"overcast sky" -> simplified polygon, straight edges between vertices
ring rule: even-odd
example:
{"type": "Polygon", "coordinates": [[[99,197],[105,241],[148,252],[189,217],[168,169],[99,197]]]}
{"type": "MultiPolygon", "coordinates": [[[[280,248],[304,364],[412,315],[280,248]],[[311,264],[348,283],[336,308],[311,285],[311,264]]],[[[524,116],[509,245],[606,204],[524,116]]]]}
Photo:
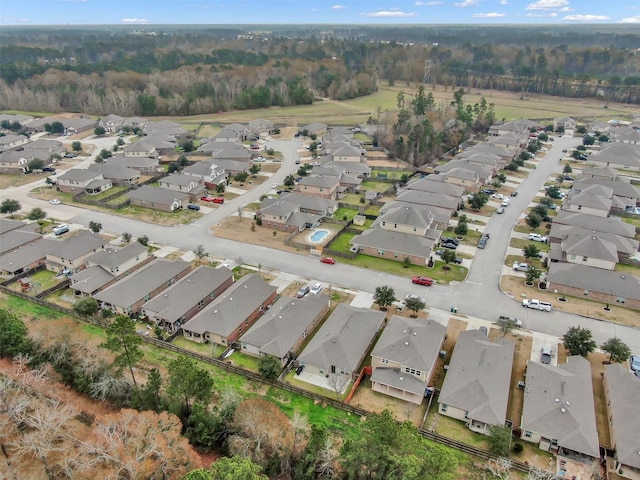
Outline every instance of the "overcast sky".
{"type": "Polygon", "coordinates": [[[434,24],[439,23],[454,24],[501,24],[524,23],[550,24],[603,23],[640,23],[640,0],[407,0],[110,0],[0,0],[0,25],[162,24],[310,24],[434,24]]]}

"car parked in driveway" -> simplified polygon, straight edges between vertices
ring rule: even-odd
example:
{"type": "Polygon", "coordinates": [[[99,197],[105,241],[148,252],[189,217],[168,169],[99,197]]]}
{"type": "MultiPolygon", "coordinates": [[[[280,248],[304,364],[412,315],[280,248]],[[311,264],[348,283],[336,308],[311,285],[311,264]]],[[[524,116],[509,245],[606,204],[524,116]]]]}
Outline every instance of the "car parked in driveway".
{"type": "Polygon", "coordinates": [[[512,197],[516,197],[518,194],[518,192],[516,191],[512,191],[514,192],[511,192],[510,196],[512,197]]]}
{"type": "Polygon", "coordinates": [[[534,233],[530,233],[528,237],[529,240],[546,243],[547,239],[547,237],[540,234],[534,233]]]}
{"type": "Polygon", "coordinates": [[[320,260],[321,263],[328,264],[332,265],[336,263],[334,259],[330,257],[322,257],[320,260]]]}
{"type": "Polygon", "coordinates": [[[188,204],[187,207],[188,209],[196,211],[199,211],[201,207],[199,205],[190,203],[192,204],[188,204]]]}
{"type": "Polygon", "coordinates": [[[503,214],[505,212],[505,208],[503,206],[499,207],[496,211],[496,214],[503,214]]]}
{"type": "Polygon", "coordinates": [[[494,193],[492,196],[493,198],[501,200],[504,198],[504,195],[499,193],[494,193]]]}
{"type": "Polygon", "coordinates": [[[302,286],[298,291],[296,295],[296,298],[302,298],[308,294],[310,290],[310,287],[308,286],[302,286]]]}
{"type": "Polygon", "coordinates": [[[62,202],[58,199],[56,199],[54,198],[49,201],[50,204],[55,205],[60,205],[61,203],[62,202]]]}
{"type": "Polygon", "coordinates": [[[311,287],[310,292],[312,295],[316,295],[320,293],[322,291],[323,287],[324,286],[320,283],[316,283],[311,287]]]}
{"type": "Polygon", "coordinates": [[[429,278],[430,277],[418,276],[414,276],[412,279],[412,283],[415,284],[429,286],[433,285],[433,279],[429,278]]]}
{"type": "Polygon", "coordinates": [[[640,372],[640,355],[635,354],[630,356],[629,361],[630,369],[634,372],[640,372]]]}

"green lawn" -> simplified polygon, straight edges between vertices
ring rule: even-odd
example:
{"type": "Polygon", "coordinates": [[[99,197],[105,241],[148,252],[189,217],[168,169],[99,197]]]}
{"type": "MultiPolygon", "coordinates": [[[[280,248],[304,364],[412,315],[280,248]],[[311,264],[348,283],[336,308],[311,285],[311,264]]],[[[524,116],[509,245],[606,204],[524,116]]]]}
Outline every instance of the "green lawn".
{"type": "Polygon", "coordinates": [[[406,172],[395,171],[389,170],[372,170],[372,172],[370,176],[370,178],[374,179],[380,175],[378,174],[386,175],[387,178],[391,179],[400,180],[401,176],[406,172]]]}
{"type": "Polygon", "coordinates": [[[228,358],[233,364],[242,368],[256,372],[258,372],[259,364],[259,359],[253,356],[236,351],[228,358]]]}
{"type": "Polygon", "coordinates": [[[337,251],[345,252],[349,252],[350,246],[350,240],[356,236],[356,234],[348,232],[341,232],[334,240],[331,244],[330,248],[337,251]]]}
{"type": "Polygon", "coordinates": [[[477,448],[488,449],[487,436],[469,430],[463,422],[437,413],[432,414],[438,416],[437,425],[437,432],[439,434],[473,446],[477,448]]]}
{"type": "MultiPolygon", "coordinates": [[[[187,339],[182,336],[177,336],[171,343],[177,347],[178,347],[204,355],[210,356],[214,357],[213,351],[215,347],[212,344],[195,342],[187,339]]],[[[221,346],[219,351],[216,356],[222,354],[224,350],[221,346]]]]}
{"type": "Polygon", "coordinates": [[[362,188],[365,190],[373,190],[382,193],[386,191],[393,186],[391,183],[379,182],[369,180],[362,183],[362,188]]]}
{"type": "Polygon", "coordinates": [[[344,208],[340,207],[342,208],[338,208],[334,214],[334,218],[338,220],[345,220],[344,216],[345,218],[346,216],[346,221],[350,221],[358,214],[358,210],[356,209],[348,208],[344,208]]]}
{"type": "Polygon", "coordinates": [[[366,214],[371,215],[379,215],[380,210],[382,206],[380,205],[370,205],[365,211],[366,214]]]}
{"type": "Polygon", "coordinates": [[[94,195],[88,196],[89,199],[99,201],[106,197],[113,195],[117,193],[121,193],[127,190],[127,187],[123,186],[115,186],[111,188],[96,195],[94,195]]]}
{"type": "Polygon", "coordinates": [[[551,246],[542,242],[535,242],[523,239],[515,238],[510,239],[510,246],[516,248],[523,250],[527,246],[525,245],[533,244],[537,247],[539,251],[544,252],[549,252],[551,246]]]}
{"type": "Polygon", "coordinates": [[[357,208],[362,205],[360,202],[361,197],[362,199],[362,195],[350,193],[345,195],[344,196],[340,201],[341,203],[345,203],[350,205],[354,205],[356,209],[357,208]]]}
{"type": "Polygon", "coordinates": [[[636,218],[628,217],[617,217],[620,218],[625,222],[633,225],[637,228],[635,229],[640,229],[640,219],[636,218]]]}
{"type": "Polygon", "coordinates": [[[65,317],[66,315],[62,313],[44,306],[36,304],[16,296],[0,293],[0,306],[17,314],[17,315],[39,319],[57,319],[65,317]]]}

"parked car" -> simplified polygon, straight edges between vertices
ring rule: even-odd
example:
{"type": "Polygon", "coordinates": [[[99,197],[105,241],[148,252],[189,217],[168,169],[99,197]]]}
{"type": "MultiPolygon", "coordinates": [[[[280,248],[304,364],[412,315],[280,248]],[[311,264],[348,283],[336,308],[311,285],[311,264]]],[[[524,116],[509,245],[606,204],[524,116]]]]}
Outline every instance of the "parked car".
{"type": "Polygon", "coordinates": [[[484,249],[490,237],[491,236],[487,233],[483,234],[479,241],[477,246],[478,246],[479,249],[484,249]]]}
{"type": "Polygon", "coordinates": [[[336,263],[334,259],[330,257],[322,257],[320,260],[321,263],[328,264],[332,265],[336,263]]]}
{"type": "Polygon", "coordinates": [[[56,172],[56,169],[53,167],[43,167],[42,170],[44,172],[56,172]]]}
{"type": "Polygon", "coordinates": [[[565,176],[564,179],[566,181],[574,181],[575,179],[574,177],[570,176],[565,176]]]}
{"type": "Polygon", "coordinates": [[[512,191],[514,192],[511,192],[510,196],[512,197],[516,197],[518,194],[518,192],[516,191],[512,191]]]}
{"type": "Polygon", "coordinates": [[[272,188],[276,189],[278,188],[280,184],[278,183],[272,183],[272,188]]]}
{"type": "Polygon", "coordinates": [[[212,201],[213,203],[220,204],[224,204],[224,200],[225,201],[223,197],[214,197],[212,201]]]}
{"type": "Polygon", "coordinates": [[[440,245],[444,248],[456,250],[458,245],[457,243],[447,242],[444,242],[440,245]]]}
{"type": "Polygon", "coordinates": [[[406,294],[405,300],[419,300],[421,303],[426,304],[426,302],[425,298],[417,295],[412,294],[408,294],[407,296],[406,294]]]}
{"type": "Polygon", "coordinates": [[[50,204],[55,205],[60,205],[61,203],[62,202],[58,199],[56,199],[54,198],[49,201],[50,204]]]}
{"type": "Polygon", "coordinates": [[[190,203],[190,204],[187,205],[187,208],[191,210],[198,211],[199,211],[201,207],[199,205],[190,203]]]}
{"type": "Polygon", "coordinates": [[[68,153],[64,155],[64,158],[76,158],[77,155],[72,153],[68,153]]]}
{"type": "Polygon", "coordinates": [[[310,287],[308,286],[302,286],[298,291],[296,295],[296,298],[302,298],[308,294],[310,290],[310,287]]]}
{"type": "Polygon", "coordinates": [[[461,257],[455,257],[453,261],[452,262],[452,263],[457,264],[462,264],[463,260],[461,257]]]}
{"type": "Polygon", "coordinates": [[[547,241],[547,237],[540,234],[534,233],[530,233],[528,237],[530,239],[529,240],[546,243],[547,241]]]}
{"type": "Polygon", "coordinates": [[[414,276],[412,279],[412,283],[414,284],[430,286],[433,285],[433,279],[432,279],[428,277],[418,276],[414,276]]]}
{"type": "Polygon", "coordinates": [[[61,235],[70,231],[69,226],[66,224],[59,224],[53,228],[53,233],[57,236],[61,235]]]}
{"type": "Polygon", "coordinates": [[[501,200],[504,198],[504,195],[499,193],[494,193],[492,196],[493,198],[501,200]]]}
{"type": "Polygon", "coordinates": [[[521,271],[525,272],[528,271],[529,267],[529,265],[525,263],[514,262],[513,265],[513,270],[517,271],[521,271]]]}
{"type": "Polygon", "coordinates": [[[489,188],[485,188],[481,190],[481,192],[486,194],[491,195],[497,192],[495,191],[497,190],[489,188]]]}
{"type": "Polygon", "coordinates": [[[215,197],[206,196],[202,196],[200,199],[201,201],[208,202],[213,202],[213,198],[215,197]]]}
{"type": "Polygon", "coordinates": [[[505,212],[505,208],[503,206],[499,207],[496,211],[496,214],[503,214],[505,212]]]}
{"type": "Polygon", "coordinates": [[[550,347],[542,347],[541,352],[541,363],[546,364],[550,364],[551,362],[552,351],[550,347]]]}
{"type": "Polygon", "coordinates": [[[544,311],[550,312],[552,309],[552,304],[548,302],[544,302],[536,299],[524,299],[522,302],[523,307],[544,311]]]}
{"type": "Polygon", "coordinates": [[[510,199],[505,197],[501,203],[501,207],[508,207],[510,203],[510,199]]]}
{"type": "Polygon", "coordinates": [[[316,295],[320,293],[322,291],[323,287],[324,286],[320,283],[315,283],[312,288],[311,286],[310,292],[312,295],[316,295]]]}
{"type": "Polygon", "coordinates": [[[640,355],[635,354],[630,356],[629,361],[630,367],[632,371],[636,372],[640,372],[640,355]]]}

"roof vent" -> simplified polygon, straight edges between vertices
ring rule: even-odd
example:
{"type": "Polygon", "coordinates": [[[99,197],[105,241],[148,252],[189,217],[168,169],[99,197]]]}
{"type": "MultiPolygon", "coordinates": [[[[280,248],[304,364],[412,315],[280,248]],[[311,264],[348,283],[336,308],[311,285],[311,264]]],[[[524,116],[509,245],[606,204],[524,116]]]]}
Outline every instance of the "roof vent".
{"type": "Polygon", "coordinates": [[[621,279],[625,279],[625,276],[623,275],[621,275],[621,279]]]}
{"type": "Polygon", "coordinates": [[[405,330],[404,329],[403,334],[407,334],[407,330],[405,330]]]}
{"type": "Polygon", "coordinates": [[[561,413],[566,413],[566,409],[564,408],[562,408],[560,409],[561,413]]]}
{"type": "Polygon", "coordinates": [[[402,381],[403,381],[403,377],[399,377],[399,380],[402,381]]]}
{"type": "Polygon", "coordinates": [[[570,406],[570,402],[569,401],[565,401],[565,404],[568,406],[570,406]]]}
{"type": "Polygon", "coordinates": [[[216,314],[219,312],[216,310],[215,309],[213,313],[216,314]]]}
{"type": "Polygon", "coordinates": [[[556,403],[559,403],[560,401],[559,397],[558,399],[557,397],[555,400],[556,403]]]}
{"type": "Polygon", "coordinates": [[[409,343],[407,340],[405,343],[405,346],[408,346],[409,344],[409,343]]]}
{"type": "Polygon", "coordinates": [[[229,297],[229,300],[231,301],[234,299],[231,297],[229,297]]]}
{"type": "Polygon", "coordinates": [[[413,332],[413,335],[416,336],[417,336],[417,332],[413,332]]]}

